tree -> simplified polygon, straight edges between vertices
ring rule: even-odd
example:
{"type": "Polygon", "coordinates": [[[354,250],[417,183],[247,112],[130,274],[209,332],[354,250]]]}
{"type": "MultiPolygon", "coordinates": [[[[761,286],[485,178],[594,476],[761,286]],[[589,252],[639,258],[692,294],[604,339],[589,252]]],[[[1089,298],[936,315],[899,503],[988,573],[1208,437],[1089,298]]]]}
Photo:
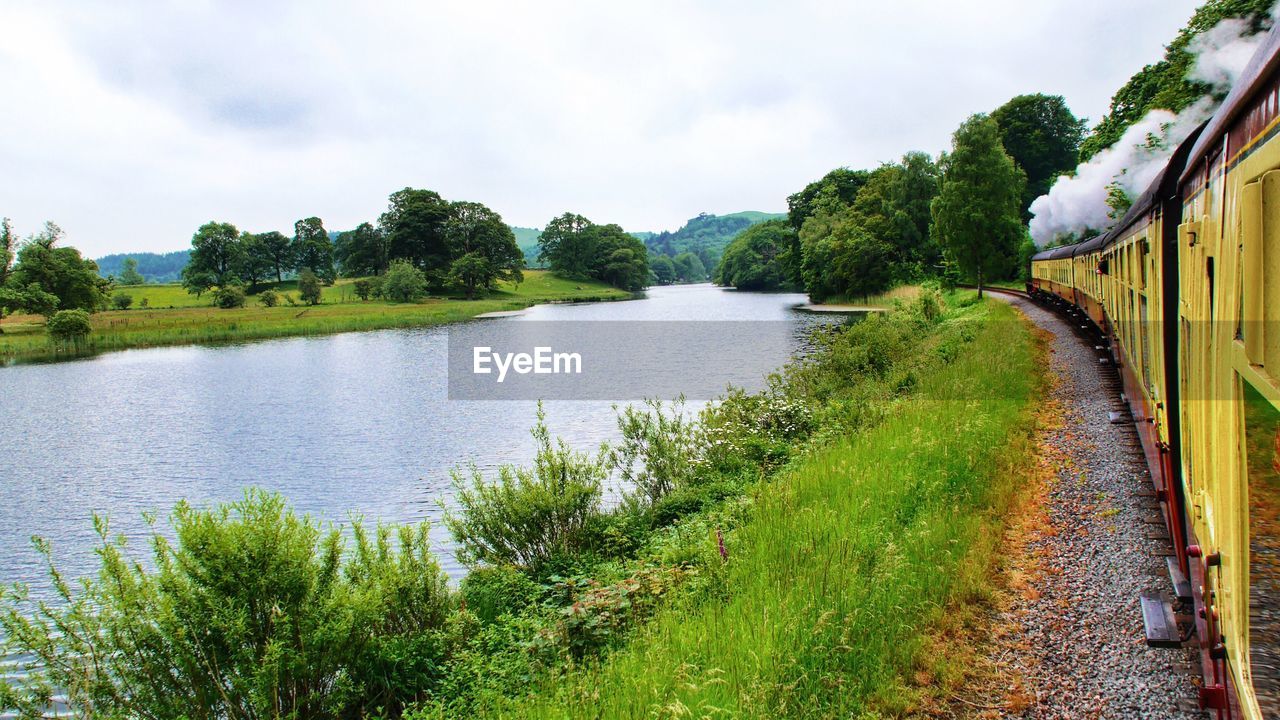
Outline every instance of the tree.
{"type": "Polygon", "coordinates": [[[358,279],[353,284],[353,289],[356,295],[363,301],[367,301],[373,292],[373,284],[367,279],[358,279]]]}
{"type": "Polygon", "coordinates": [[[1021,206],[1024,221],[1030,219],[1028,208],[1035,199],[1047,193],[1058,176],[1075,168],[1079,160],[1079,150],[1086,128],[1085,120],[1076,118],[1069,109],[1063,97],[1035,94],[1016,96],[994,111],[991,116],[998,124],[1003,147],[1025,174],[1027,179],[1021,206]]]}
{"type": "Polygon", "coordinates": [[[321,301],[322,293],[321,282],[317,275],[309,269],[303,269],[298,276],[298,288],[301,299],[309,305],[318,305],[321,301]]]}
{"type": "Polygon", "coordinates": [[[138,261],[134,258],[130,257],[124,259],[122,270],[117,280],[122,285],[128,286],[145,284],[146,280],[138,271],[138,261]]]}
{"type": "Polygon", "coordinates": [[[46,292],[37,283],[31,283],[23,287],[11,281],[7,286],[0,286],[0,311],[21,312],[48,317],[52,316],[57,310],[59,305],[59,299],[56,295],[46,292]]]}
{"type": "Polygon", "coordinates": [[[463,288],[468,300],[474,299],[477,288],[486,287],[494,273],[492,264],[478,252],[470,252],[454,261],[450,269],[450,278],[452,282],[463,288]]]}
{"type": "Polygon", "coordinates": [[[677,277],[676,270],[671,258],[663,254],[650,257],[650,266],[656,285],[668,285],[674,283],[677,277]]]}
{"type": "Polygon", "coordinates": [[[133,296],[127,293],[121,291],[115,293],[111,299],[112,308],[119,310],[126,310],[133,304],[133,296]]]}
{"type": "Polygon", "coordinates": [[[17,262],[9,273],[6,285],[23,296],[21,302],[30,308],[47,306],[47,295],[57,297],[56,309],[80,309],[90,312],[106,307],[111,286],[110,281],[100,277],[96,263],[83,257],[74,247],[57,247],[63,235],[62,231],[55,223],[48,222],[42,232],[29,238],[17,253],[17,262]]]}
{"type": "Polygon", "coordinates": [[[389,260],[389,248],[386,235],[383,231],[366,222],[359,225],[353,230],[339,234],[334,245],[334,256],[344,276],[355,277],[370,275],[380,275],[386,271],[389,260]]]}
{"type": "Polygon", "coordinates": [[[293,243],[290,238],[277,231],[268,231],[257,235],[258,244],[257,250],[274,271],[278,283],[283,281],[283,274],[287,269],[291,269],[296,266],[293,243]]]}
{"type": "Polygon", "coordinates": [[[382,281],[381,289],[383,297],[394,302],[412,302],[426,295],[428,287],[427,280],[424,273],[407,260],[398,260],[391,263],[382,281]]]}
{"type": "Polygon", "coordinates": [[[450,216],[449,205],[437,192],[407,187],[390,195],[388,210],[380,216],[379,224],[386,237],[389,259],[402,259],[410,262],[419,269],[424,271],[440,271],[447,268],[450,260],[445,235],[445,228],[450,216]]]}
{"type": "Polygon", "coordinates": [[[806,291],[814,302],[823,302],[838,297],[865,297],[888,289],[892,282],[894,247],[875,236],[862,226],[858,214],[848,210],[833,216],[824,211],[809,219],[800,233],[803,250],[801,267],[806,291]]]}
{"type": "Polygon", "coordinates": [[[334,263],[333,245],[319,217],[309,217],[296,222],[293,243],[294,260],[299,271],[310,270],[327,284],[332,284],[336,278],[334,263]]]}
{"type": "Polygon", "coordinates": [[[588,261],[587,276],[610,284],[623,290],[636,291],[642,289],[647,285],[650,273],[648,263],[648,253],[643,242],[628,233],[616,224],[592,225],[582,233],[586,236],[584,244],[592,248],[594,252],[588,261]]]}
{"type": "MultiPolygon", "coordinates": [[[[6,286],[12,267],[15,255],[16,237],[12,230],[11,222],[8,217],[0,219],[0,323],[2,323],[8,301],[16,304],[17,294],[15,290],[6,291],[6,286]]],[[[0,335],[4,328],[0,327],[0,335]]]]}
{"type": "Polygon", "coordinates": [[[1005,151],[999,137],[999,126],[988,115],[976,114],[965,121],[953,136],[952,152],[942,160],[943,177],[941,193],[932,203],[933,229],[935,236],[962,271],[976,280],[980,297],[985,282],[1008,270],[1023,235],[1020,204],[1026,181],[1023,173],[1005,151]]]}
{"type": "Polygon", "coordinates": [[[771,220],[750,227],[739,234],[726,248],[716,272],[716,283],[744,290],[778,290],[790,284],[784,256],[792,245],[796,232],[786,220],[771,220]]]}
{"type": "Polygon", "coordinates": [[[685,252],[675,256],[672,260],[678,277],[681,282],[701,282],[707,279],[707,272],[705,266],[698,255],[690,252],[685,252]]]}
{"type": "Polygon", "coordinates": [[[201,226],[192,238],[192,249],[188,265],[183,269],[184,285],[190,286],[187,281],[187,276],[207,275],[212,276],[214,285],[222,286],[236,280],[243,250],[239,230],[231,223],[210,222],[201,226]]]}
{"type": "Polygon", "coordinates": [[[572,277],[587,277],[596,251],[594,246],[595,234],[586,231],[594,225],[583,216],[567,212],[549,222],[539,238],[539,260],[546,263],[553,272],[572,277]]]}
{"type": "Polygon", "coordinates": [[[246,295],[244,290],[241,286],[233,284],[219,287],[215,292],[214,297],[214,304],[221,309],[232,309],[241,308],[245,305],[246,299],[246,295]]]}
{"type": "Polygon", "coordinates": [[[939,263],[942,251],[931,238],[930,227],[932,222],[930,205],[939,192],[941,176],[939,167],[928,154],[921,152],[908,152],[901,160],[902,171],[898,177],[898,186],[894,192],[902,218],[903,247],[910,250],[907,260],[917,261],[926,269],[939,263]]]}
{"type": "Polygon", "coordinates": [[[257,235],[245,232],[241,237],[241,249],[236,270],[238,277],[249,284],[249,292],[253,292],[258,287],[259,283],[267,278],[274,268],[272,257],[266,246],[262,235],[257,235]]]}
{"type": "Polygon", "coordinates": [[[869,181],[871,173],[864,170],[852,170],[843,167],[832,170],[819,180],[808,184],[803,190],[787,197],[788,219],[794,229],[798,231],[803,225],[805,220],[824,207],[829,210],[838,209],[834,206],[847,206],[852,205],[859,191],[869,181]]]}
{"type": "Polygon", "coordinates": [[[475,287],[464,283],[469,298],[473,297],[476,287],[495,289],[498,280],[523,281],[524,258],[511,229],[497,213],[480,203],[468,202],[455,202],[450,204],[450,216],[444,229],[452,262],[450,276],[456,280],[460,276],[454,271],[461,269],[480,283],[475,287]],[[456,267],[457,262],[471,254],[484,262],[469,260],[460,268],[456,267]]]}
{"type": "Polygon", "coordinates": [[[192,272],[189,266],[182,271],[182,286],[186,289],[189,294],[194,294],[199,298],[206,292],[217,285],[217,279],[215,275],[209,272],[192,272]]]}

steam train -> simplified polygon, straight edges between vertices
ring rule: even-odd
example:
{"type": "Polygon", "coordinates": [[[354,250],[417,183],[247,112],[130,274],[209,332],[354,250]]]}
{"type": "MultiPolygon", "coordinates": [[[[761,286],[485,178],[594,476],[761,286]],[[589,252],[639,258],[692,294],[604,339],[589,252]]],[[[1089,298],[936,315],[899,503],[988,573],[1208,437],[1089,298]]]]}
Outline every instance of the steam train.
{"type": "Polygon", "coordinates": [[[1280,28],[1271,32],[1215,115],[1178,146],[1164,169],[1110,232],[1079,243],[1034,255],[1028,291],[1035,298],[1060,305],[1103,334],[1105,350],[1119,370],[1172,544],[1168,559],[1171,591],[1140,598],[1148,646],[1179,647],[1197,635],[1204,680],[1199,690],[1201,706],[1224,718],[1280,718],[1280,137],[1280,28]]]}

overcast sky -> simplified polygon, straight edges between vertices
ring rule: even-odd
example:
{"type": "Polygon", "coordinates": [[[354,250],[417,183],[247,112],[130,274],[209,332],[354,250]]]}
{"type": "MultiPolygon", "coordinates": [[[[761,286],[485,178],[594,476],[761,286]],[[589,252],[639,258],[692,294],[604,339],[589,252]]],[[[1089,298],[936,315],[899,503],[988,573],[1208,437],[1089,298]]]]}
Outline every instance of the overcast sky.
{"type": "Polygon", "coordinates": [[[318,214],[329,229],[343,230],[379,216],[391,191],[407,186],[435,189],[447,198],[482,201],[515,225],[540,227],[566,209],[634,230],[674,229],[699,212],[784,211],[786,196],[835,166],[873,167],[915,148],[937,154],[961,120],[1024,92],[1062,93],[1075,113],[1096,121],[1119,85],[1144,64],[1155,61],[1200,0],[878,0],[874,2],[489,2],[333,3],[196,2],[160,3],[0,0],[0,210],[24,236],[53,219],[86,254],[182,249],[198,225],[216,218],[250,231],[291,230],[295,219],[318,214]]]}

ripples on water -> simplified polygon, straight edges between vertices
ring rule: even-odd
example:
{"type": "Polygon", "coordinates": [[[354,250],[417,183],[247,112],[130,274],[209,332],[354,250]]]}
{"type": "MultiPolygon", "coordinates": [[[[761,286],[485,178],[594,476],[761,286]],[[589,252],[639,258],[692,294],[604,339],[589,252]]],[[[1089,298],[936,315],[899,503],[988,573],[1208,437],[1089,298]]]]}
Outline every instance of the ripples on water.
{"type": "MultiPolygon", "coordinates": [[[[449,401],[446,396],[446,328],[436,328],[353,333],[215,347],[180,347],[119,352],[81,361],[0,368],[0,426],[6,430],[0,453],[5,476],[0,485],[0,582],[29,582],[37,595],[47,593],[44,568],[28,539],[35,534],[51,540],[55,559],[70,578],[96,570],[91,513],[107,513],[114,531],[126,533],[136,554],[145,555],[143,511],[168,512],[179,498],[198,504],[239,499],[247,485],[281,492],[296,509],[339,523],[356,511],[370,521],[407,522],[430,520],[443,567],[455,578],[461,573],[440,520],[440,503],[450,501],[449,469],[473,462],[487,472],[504,463],[529,464],[535,448],[528,432],[536,414],[534,402],[449,401]]],[[[799,326],[816,320],[792,309],[805,300],[801,295],[739,293],[703,285],[651,289],[646,299],[614,303],[542,306],[518,318],[482,321],[567,320],[795,320],[799,326]]],[[[615,438],[614,412],[607,401],[546,402],[550,430],[581,449],[615,438]]]]}

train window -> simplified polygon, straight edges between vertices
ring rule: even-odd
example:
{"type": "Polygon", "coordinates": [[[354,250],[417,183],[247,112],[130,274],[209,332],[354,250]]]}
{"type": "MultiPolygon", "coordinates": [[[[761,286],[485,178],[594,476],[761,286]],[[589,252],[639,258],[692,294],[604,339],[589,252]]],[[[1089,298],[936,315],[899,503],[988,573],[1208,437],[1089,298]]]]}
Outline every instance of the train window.
{"type": "Polygon", "coordinates": [[[1249,523],[1249,656],[1254,689],[1264,717],[1280,717],[1280,411],[1248,383],[1242,383],[1243,387],[1249,523]]]}
{"type": "Polygon", "coordinates": [[[1147,238],[1143,238],[1139,244],[1138,249],[1138,257],[1140,281],[1139,287],[1145,289],[1147,285],[1147,258],[1149,251],[1147,238]]]}
{"type": "Polygon", "coordinates": [[[1210,255],[1206,260],[1206,272],[1208,287],[1209,315],[1209,320],[1212,321],[1215,317],[1215,299],[1214,295],[1215,283],[1215,275],[1214,258],[1210,255]]]}

